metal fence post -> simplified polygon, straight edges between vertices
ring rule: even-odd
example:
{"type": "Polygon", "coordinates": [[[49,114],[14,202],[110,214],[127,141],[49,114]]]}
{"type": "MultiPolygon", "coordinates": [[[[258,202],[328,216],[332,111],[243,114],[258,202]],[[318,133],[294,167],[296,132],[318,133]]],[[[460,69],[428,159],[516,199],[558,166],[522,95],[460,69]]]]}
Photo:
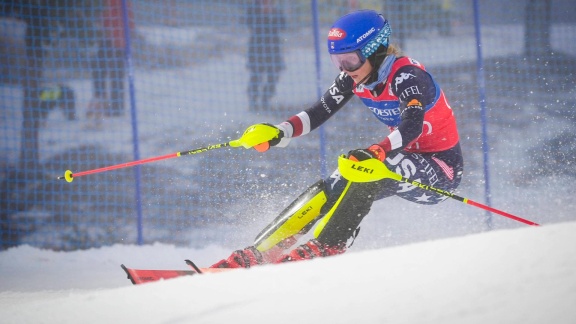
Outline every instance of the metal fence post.
{"type": "MultiPolygon", "coordinates": [[[[491,201],[489,163],[489,146],[487,130],[487,123],[486,90],[482,51],[481,26],[478,0],[473,0],[474,22],[475,29],[477,64],[477,78],[479,95],[479,99],[481,110],[482,140],[484,174],[485,204],[489,206],[491,205],[491,201]]],[[[492,229],[492,215],[488,211],[486,214],[486,224],[488,229],[492,229]]]]}
{"type": "MultiPolygon", "coordinates": [[[[139,152],[138,131],[138,126],[136,110],[135,90],[134,83],[134,72],[131,48],[131,28],[129,20],[130,18],[128,11],[129,10],[127,0],[122,0],[123,19],[123,23],[125,43],[125,57],[127,73],[128,77],[130,105],[133,145],[133,156],[134,160],[140,160],[139,152]]],[[[143,242],[141,192],[141,174],[139,166],[135,166],[134,170],[135,184],[135,204],[137,215],[137,244],[142,246],[143,242]]]]}

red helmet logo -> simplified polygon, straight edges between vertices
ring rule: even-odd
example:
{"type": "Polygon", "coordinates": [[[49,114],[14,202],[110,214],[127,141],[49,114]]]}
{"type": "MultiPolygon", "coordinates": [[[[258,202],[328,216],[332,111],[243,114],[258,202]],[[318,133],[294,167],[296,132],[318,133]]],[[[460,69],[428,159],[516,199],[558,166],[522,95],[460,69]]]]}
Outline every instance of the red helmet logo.
{"type": "Polygon", "coordinates": [[[340,40],[346,37],[346,32],[343,30],[339,28],[333,28],[329,31],[328,36],[328,40],[340,40]]]}

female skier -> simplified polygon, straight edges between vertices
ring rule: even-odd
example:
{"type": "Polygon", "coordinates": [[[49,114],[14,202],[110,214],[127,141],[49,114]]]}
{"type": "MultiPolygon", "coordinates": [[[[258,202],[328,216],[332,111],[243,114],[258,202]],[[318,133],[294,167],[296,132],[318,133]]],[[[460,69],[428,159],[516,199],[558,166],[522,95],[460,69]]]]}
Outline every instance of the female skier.
{"type": "MultiPolygon", "coordinates": [[[[327,91],[315,104],[278,125],[264,124],[253,125],[250,131],[257,134],[272,131],[276,135],[253,147],[259,151],[267,151],[271,146],[285,147],[291,139],[304,135],[319,127],[338,111],[355,95],[371,110],[375,117],[389,128],[390,134],[366,148],[353,150],[348,153],[348,159],[355,161],[377,159],[392,171],[412,180],[448,191],[454,191],[460,183],[463,171],[463,162],[455,117],[442,90],[422,64],[412,58],[402,55],[396,46],[389,44],[391,29],[384,17],[373,10],[361,10],[346,15],[337,20],[328,33],[327,45],[331,60],[341,72],[327,91]]],[[[443,195],[388,178],[372,182],[349,182],[336,170],[331,176],[314,184],[301,195],[258,235],[254,245],[234,252],[227,258],[216,263],[211,267],[222,268],[249,267],[262,264],[302,260],[335,255],[344,253],[358,233],[359,225],[372,206],[373,201],[395,195],[412,202],[423,204],[436,204],[446,199],[443,195]],[[320,219],[312,239],[297,248],[290,250],[300,237],[309,231],[320,219]]]]}

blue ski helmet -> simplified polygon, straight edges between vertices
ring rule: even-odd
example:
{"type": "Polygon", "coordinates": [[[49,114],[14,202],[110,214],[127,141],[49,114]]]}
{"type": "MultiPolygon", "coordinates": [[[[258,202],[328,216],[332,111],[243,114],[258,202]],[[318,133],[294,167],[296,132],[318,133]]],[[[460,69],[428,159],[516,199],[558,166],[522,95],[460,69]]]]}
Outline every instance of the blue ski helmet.
{"type": "Polygon", "coordinates": [[[339,54],[351,52],[358,50],[367,58],[375,52],[381,44],[387,48],[391,29],[389,23],[384,17],[373,10],[360,10],[341,17],[334,23],[329,32],[327,42],[329,54],[339,54]]]}

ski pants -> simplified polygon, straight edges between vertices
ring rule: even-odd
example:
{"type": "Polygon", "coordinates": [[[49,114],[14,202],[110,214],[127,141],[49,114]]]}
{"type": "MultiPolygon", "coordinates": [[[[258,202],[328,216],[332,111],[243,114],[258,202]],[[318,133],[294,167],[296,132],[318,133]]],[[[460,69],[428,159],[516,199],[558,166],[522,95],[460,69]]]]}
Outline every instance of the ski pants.
{"type": "MultiPolygon", "coordinates": [[[[330,213],[330,218],[316,238],[321,242],[334,247],[355,238],[362,220],[369,212],[374,201],[388,197],[395,196],[420,204],[432,205],[443,201],[448,198],[440,193],[426,190],[408,183],[402,182],[387,178],[376,182],[360,183],[352,183],[346,191],[347,181],[337,170],[324,181],[324,191],[327,197],[327,201],[322,208],[321,214],[330,213]]],[[[413,153],[402,151],[388,156],[384,162],[390,170],[401,175],[406,178],[433,187],[452,192],[457,188],[460,183],[463,172],[463,160],[460,145],[458,144],[452,148],[446,151],[431,153],[413,153]]]]}

